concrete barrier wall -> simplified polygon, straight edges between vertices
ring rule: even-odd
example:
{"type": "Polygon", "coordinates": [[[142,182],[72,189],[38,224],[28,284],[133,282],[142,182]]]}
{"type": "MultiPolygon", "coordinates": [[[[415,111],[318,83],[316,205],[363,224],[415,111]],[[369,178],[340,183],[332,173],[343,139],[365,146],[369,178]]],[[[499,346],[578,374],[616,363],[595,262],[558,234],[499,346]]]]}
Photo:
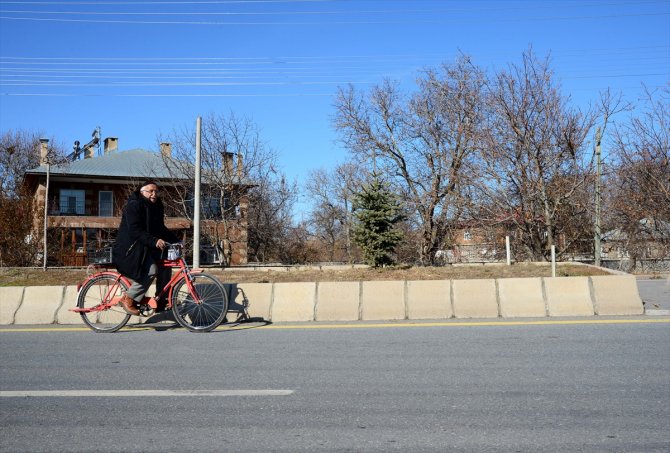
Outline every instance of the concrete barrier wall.
{"type": "Polygon", "coordinates": [[[454,315],[457,318],[495,318],[499,316],[497,296],[496,281],[492,279],[483,279],[479,280],[455,280],[452,282],[454,315]]]}
{"type": "Polygon", "coordinates": [[[24,290],[24,287],[0,287],[0,324],[5,325],[13,324],[14,322],[15,315],[22,302],[24,290]]]}
{"type": "Polygon", "coordinates": [[[61,305],[63,300],[64,286],[34,286],[25,288],[22,302],[15,315],[14,324],[53,324],[56,318],[57,312],[61,305]]]}
{"type": "MultiPolygon", "coordinates": [[[[228,285],[231,312],[246,313],[252,318],[276,322],[384,320],[470,318],[620,315],[642,315],[644,311],[634,276],[625,275],[612,276],[543,278],[417,281],[313,282],[303,283],[244,283],[228,285]]],[[[45,286],[41,287],[0,287],[0,324],[82,324],[80,315],[68,311],[76,305],[76,286],[45,286]]],[[[132,322],[142,322],[133,317],[132,322]]]]}
{"type": "Polygon", "coordinates": [[[591,277],[591,282],[593,290],[593,297],[595,313],[599,315],[635,315],[642,314],[644,311],[641,299],[639,294],[635,277],[628,275],[626,276],[617,276],[610,279],[606,276],[597,276],[591,277]]]}
{"type": "Polygon", "coordinates": [[[353,321],[361,319],[360,305],[361,299],[361,282],[319,282],[316,297],[315,321],[353,321]]]}
{"type": "Polygon", "coordinates": [[[294,321],[313,321],[315,316],[314,309],[315,305],[316,283],[312,282],[302,282],[298,283],[274,283],[274,296],[271,305],[271,320],[279,322],[294,321]]]}
{"type": "Polygon", "coordinates": [[[543,278],[547,305],[547,311],[549,316],[593,316],[595,313],[590,291],[590,283],[588,277],[576,277],[566,278],[556,277],[556,278],[543,278]]]}
{"type": "Polygon", "coordinates": [[[408,281],[406,285],[407,291],[407,319],[445,319],[453,317],[453,308],[451,292],[452,281],[448,280],[427,280],[423,281],[408,281]]]}
{"type": "Polygon", "coordinates": [[[406,319],[405,302],[405,281],[367,281],[361,283],[362,287],[361,294],[361,320],[397,320],[406,319]]]}
{"type": "Polygon", "coordinates": [[[542,278],[510,278],[497,280],[498,290],[498,297],[501,316],[505,318],[518,317],[541,317],[546,316],[546,310],[543,292],[542,278]]]}

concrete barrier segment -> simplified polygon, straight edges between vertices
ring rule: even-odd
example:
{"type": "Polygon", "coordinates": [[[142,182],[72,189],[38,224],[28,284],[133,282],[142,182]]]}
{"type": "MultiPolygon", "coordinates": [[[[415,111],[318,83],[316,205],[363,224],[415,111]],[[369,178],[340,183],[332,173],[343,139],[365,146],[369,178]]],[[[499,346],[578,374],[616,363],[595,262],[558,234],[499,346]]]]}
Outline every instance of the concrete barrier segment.
{"type": "Polygon", "coordinates": [[[33,286],[25,288],[23,300],[15,316],[15,324],[53,324],[56,319],[56,312],[62,303],[64,290],[65,286],[33,286]]]}
{"type": "Polygon", "coordinates": [[[360,292],[360,282],[319,282],[317,286],[317,291],[315,313],[315,321],[352,321],[359,320],[360,292]]]}
{"type": "Polygon", "coordinates": [[[228,299],[228,313],[225,318],[229,321],[234,321],[246,313],[248,314],[246,306],[248,303],[248,299],[246,299],[246,294],[239,288],[237,283],[222,283],[228,299]]]}
{"type": "Polygon", "coordinates": [[[0,287],[0,325],[9,325],[14,323],[15,315],[19,308],[22,302],[24,291],[24,287],[20,286],[15,287],[0,287]]]}
{"type": "Polygon", "coordinates": [[[633,275],[618,276],[589,276],[592,286],[595,310],[597,315],[639,315],[644,313],[644,308],[639,294],[636,280],[633,275]]]}
{"type": "Polygon", "coordinates": [[[497,318],[499,314],[497,297],[496,282],[494,279],[481,279],[477,280],[452,280],[454,316],[457,318],[497,318]]]}
{"type": "Polygon", "coordinates": [[[549,316],[593,316],[595,312],[591,297],[588,277],[549,277],[543,279],[549,316]]]}
{"type": "Polygon", "coordinates": [[[84,324],[80,314],[70,311],[70,309],[76,308],[78,292],[76,286],[65,286],[65,289],[62,303],[58,309],[56,316],[56,324],[84,324]]]}
{"type": "Polygon", "coordinates": [[[269,283],[237,283],[237,294],[233,294],[232,301],[233,305],[239,305],[243,304],[243,299],[246,297],[248,301],[247,312],[251,318],[261,318],[265,320],[270,320],[272,303],[273,288],[273,284],[269,283]]]}
{"type": "Polygon", "coordinates": [[[407,315],[408,319],[444,319],[453,317],[453,313],[451,299],[451,280],[425,280],[423,281],[407,281],[407,315]]]}
{"type": "Polygon", "coordinates": [[[316,282],[283,283],[274,283],[274,292],[272,304],[271,320],[274,322],[290,322],[313,321],[316,293],[316,282]]]}
{"type": "Polygon", "coordinates": [[[543,293],[542,282],[540,278],[506,278],[504,279],[497,279],[500,313],[503,318],[524,317],[542,317],[546,316],[546,308],[543,293]]]}
{"type": "Polygon", "coordinates": [[[361,320],[398,320],[405,319],[406,314],[405,303],[405,281],[365,281],[361,283],[361,320]]]}
{"type": "MultiPolygon", "coordinates": [[[[76,325],[85,324],[80,314],[70,310],[77,307],[78,290],[76,286],[71,285],[64,287],[62,303],[57,309],[55,316],[55,323],[62,325],[76,325]]],[[[157,322],[155,316],[149,317],[131,316],[127,325],[157,322]]],[[[116,315],[106,314],[108,320],[112,316],[116,317],[120,319],[125,315],[121,310],[116,315]]],[[[155,284],[153,284],[147,292],[147,296],[151,296],[155,295],[155,284]]]]}

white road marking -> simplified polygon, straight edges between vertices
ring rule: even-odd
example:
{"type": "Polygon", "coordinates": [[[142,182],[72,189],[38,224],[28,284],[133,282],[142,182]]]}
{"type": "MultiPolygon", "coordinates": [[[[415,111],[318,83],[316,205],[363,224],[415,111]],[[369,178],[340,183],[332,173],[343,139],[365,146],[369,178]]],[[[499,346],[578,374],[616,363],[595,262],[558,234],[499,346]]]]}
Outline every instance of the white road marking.
{"type": "Polygon", "coordinates": [[[293,390],[272,390],[268,389],[252,390],[178,390],[151,389],[147,390],[37,390],[0,391],[0,397],[4,398],[9,397],[181,397],[186,396],[190,397],[199,396],[224,397],[233,396],[285,396],[293,394],[293,390]]]}

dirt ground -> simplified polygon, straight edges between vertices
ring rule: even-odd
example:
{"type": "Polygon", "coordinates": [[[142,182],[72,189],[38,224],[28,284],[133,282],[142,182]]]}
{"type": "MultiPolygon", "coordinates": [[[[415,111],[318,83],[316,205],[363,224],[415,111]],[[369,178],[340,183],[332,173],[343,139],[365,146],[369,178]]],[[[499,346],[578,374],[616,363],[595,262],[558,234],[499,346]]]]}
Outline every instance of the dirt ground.
{"type": "MultiPolygon", "coordinates": [[[[232,269],[208,268],[204,269],[224,282],[250,283],[329,281],[417,280],[442,280],[498,278],[551,277],[551,268],[550,264],[517,263],[510,266],[501,264],[493,265],[484,265],[478,264],[435,267],[395,267],[379,269],[363,268],[303,268],[278,267],[267,270],[255,270],[247,268],[238,268],[232,269]]],[[[84,280],[92,269],[50,268],[45,271],[40,268],[0,268],[0,286],[29,286],[74,285],[84,280]]],[[[560,263],[557,267],[557,276],[577,276],[608,275],[606,271],[590,266],[560,263]]]]}

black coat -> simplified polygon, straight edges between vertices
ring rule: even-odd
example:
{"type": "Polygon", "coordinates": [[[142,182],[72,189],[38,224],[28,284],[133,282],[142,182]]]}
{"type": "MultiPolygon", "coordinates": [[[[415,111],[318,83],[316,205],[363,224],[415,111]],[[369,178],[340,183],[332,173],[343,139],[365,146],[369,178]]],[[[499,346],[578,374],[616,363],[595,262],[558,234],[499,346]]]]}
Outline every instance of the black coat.
{"type": "Polygon", "coordinates": [[[160,239],[172,243],[180,241],[164,224],[164,206],[159,198],[154,204],[141,195],[138,189],[131,194],[124,208],[120,225],[113,248],[112,255],[113,262],[121,274],[134,280],[142,279],[142,266],[146,260],[148,254],[155,254],[158,250],[155,243],[160,239]]]}

